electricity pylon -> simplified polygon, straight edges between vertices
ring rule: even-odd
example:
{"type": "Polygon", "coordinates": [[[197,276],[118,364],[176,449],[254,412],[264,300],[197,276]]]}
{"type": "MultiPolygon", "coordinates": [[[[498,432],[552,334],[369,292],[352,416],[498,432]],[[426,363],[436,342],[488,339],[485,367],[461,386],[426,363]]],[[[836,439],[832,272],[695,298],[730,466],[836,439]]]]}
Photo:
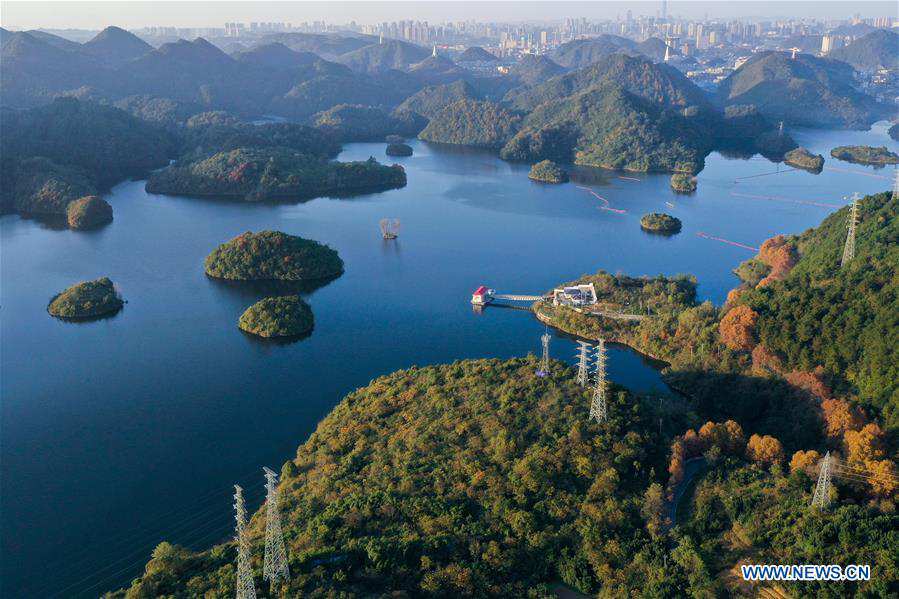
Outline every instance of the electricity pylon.
{"type": "Polygon", "coordinates": [[[267,494],[266,501],[266,533],[263,572],[263,579],[269,580],[274,587],[280,579],[289,580],[289,573],[285,548],[281,525],[276,473],[267,467],[264,467],[267,494]]]}
{"type": "Polygon", "coordinates": [[[841,262],[841,267],[845,266],[854,258],[855,252],[855,237],[858,218],[858,210],[859,194],[855,193],[852,198],[852,202],[849,209],[848,230],[841,262]]]}
{"type": "Polygon", "coordinates": [[[241,486],[235,485],[234,502],[236,526],[236,534],[235,539],[238,545],[236,591],[236,599],[256,599],[253,576],[250,567],[250,548],[249,541],[246,537],[245,531],[247,515],[241,486]]]}
{"type": "Polygon", "coordinates": [[[604,339],[599,339],[597,344],[595,368],[596,376],[595,386],[590,408],[589,418],[599,423],[605,422],[607,415],[606,388],[606,361],[607,359],[604,339]]]}
{"type": "Polygon", "coordinates": [[[589,380],[589,355],[590,345],[587,343],[582,341],[578,341],[579,346],[578,351],[578,368],[576,382],[582,387],[587,387],[589,380]]]}
{"type": "Polygon", "coordinates": [[[899,200],[899,168],[894,170],[894,184],[892,194],[892,200],[895,201],[899,200]]]}
{"type": "Polygon", "coordinates": [[[536,373],[537,377],[543,377],[549,374],[549,343],[551,338],[548,333],[544,333],[541,337],[542,349],[542,356],[540,366],[536,373]]]}
{"type": "Polygon", "coordinates": [[[816,507],[822,509],[826,508],[830,502],[830,497],[831,477],[830,466],[831,458],[828,450],[821,462],[819,475],[813,497],[812,503],[812,507],[816,507]]]}

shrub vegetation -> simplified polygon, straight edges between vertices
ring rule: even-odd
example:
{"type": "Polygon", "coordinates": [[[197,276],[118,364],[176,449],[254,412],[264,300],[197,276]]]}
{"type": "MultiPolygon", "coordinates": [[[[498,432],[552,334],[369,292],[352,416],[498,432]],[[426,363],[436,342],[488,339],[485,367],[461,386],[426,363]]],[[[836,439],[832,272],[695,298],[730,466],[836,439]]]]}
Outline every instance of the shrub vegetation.
{"type": "Polygon", "coordinates": [[[68,288],[53,298],[48,306],[48,311],[51,315],[66,319],[80,319],[91,318],[116,312],[123,306],[124,302],[109,278],[103,277],[95,280],[79,283],[68,288]]]}
{"type": "Polygon", "coordinates": [[[312,330],[314,322],[312,311],[306,302],[298,296],[281,296],[262,299],[248,308],[239,319],[238,325],[241,330],[264,338],[279,337],[292,337],[304,334],[312,330]]]}
{"type": "Polygon", "coordinates": [[[70,203],[67,207],[67,222],[69,227],[73,229],[86,229],[95,228],[112,222],[113,218],[113,211],[111,205],[103,199],[93,195],[83,197],[70,203]]]}
{"type": "Polygon", "coordinates": [[[544,160],[533,165],[528,176],[532,180],[549,183],[563,183],[568,181],[568,173],[556,163],[550,160],[544,160]]]}
{"type": "Polygon", "coordinates": [[[678,218],[662,213],[650,213],[645,215],[641,218],[640,225],[644,230],[652,232],[672,234],[680,231],[682,226],[681,222],[678,218]]]}
{"type": "Polygon", "coordinates": [[[205,270],[208,276],[234,280],[278,280],[293,281],[323,279],[337,276],[343,272],[343,263],[336,251],[318,242],[276,231],[264,231],[257,233],[247,232],[217,247],[205,260],[205,270]]]}

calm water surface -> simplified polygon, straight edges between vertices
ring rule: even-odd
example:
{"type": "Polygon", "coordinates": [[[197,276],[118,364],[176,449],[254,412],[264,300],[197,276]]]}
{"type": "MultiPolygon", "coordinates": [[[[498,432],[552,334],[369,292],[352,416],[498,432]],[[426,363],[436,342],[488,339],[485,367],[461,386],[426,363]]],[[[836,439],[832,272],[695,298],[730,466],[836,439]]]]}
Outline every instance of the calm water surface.
{"type": "MultiPolygon", "coordinates": [[[[753,247],[776,233],[798,233],[816,224],[835,208],[796,202],[842,205],[842,195],[888,190],[892,173],[830,160],[829,149],[838,144],[859,143],[896,147],[880,124],[869,132],[794,131],[798,142],[827,157],[827,169],[819,175],[785,169],[758,157],[747,160],[710,155],[694,196],[676,196],[668,187],[668,176],[579,171],[574,182],[554,187],[528,181],[527,167],[505,163],[487,153],[446,149],[413,142],[415,156],[398,159],[407,169],[409,184],[404,189],[349,199],[320,199],[297,205],[246,205],[146,194],[143,182],[122,183],[109,196],[116,222],[94,233],[57,230],[14,216],[3,217],[0,304],[2,412],[2,597],[95,596],[134,577],[162,538],[201,548],[228,536],[232,521],[231,484],[244,484],[254,510],[261,500],[262,465],[278,469],[344,394],[394,369],[466,358],[519,356],[538,349],[543,327],[528,312],[494,307],[476,315],[467,301],[480,283],[511,293],[537,293],[597,269],[640,275],[695,273],[701,297],[719,304],[736,281],[730,271],[752,251],[697,236],[698,231],[753,247]],[[347,265],[344,276],[306,295],[317,320],[311,337],[288,345],[259,342],[239,332],[235,320],[264,290],[212,281],[203,275],[203,257],[218,244],[242,232],[275,229],[321,241],[337,249],[347,265]],[[49,298],[72,283],[104,275],[112,277],[129,303],[117,316],[96,322],[72,325],[52,318],[45,311],[49,298]],[[668,239],[640,232],[639,216],[652,211],[667,211],[683,220],[683,232],[668,239]],[[400,218],[403,226],[398,241],[383,242],[376,226],[382,217],[400,218]],[[624,215],[599,209],[601,202],[579,186],[590,187],[624,215]]],[[[640,391],[665,391],[657,372],[639,356],[623,348],[611,349],[611,379],[640,391]]],[[[348,145],[339,159],[383,158],[384,144],[348,145]]],[[[573,361],[574,341],[558,335],[550,346],[554,357],[573,361]]]]}

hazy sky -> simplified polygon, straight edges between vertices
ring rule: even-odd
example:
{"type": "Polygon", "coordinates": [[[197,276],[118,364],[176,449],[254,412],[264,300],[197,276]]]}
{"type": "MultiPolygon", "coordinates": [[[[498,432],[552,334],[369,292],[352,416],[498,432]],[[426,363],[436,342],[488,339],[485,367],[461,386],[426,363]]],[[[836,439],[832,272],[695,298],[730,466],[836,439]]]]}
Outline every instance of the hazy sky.
{"type": "MultiPolygon", "coordinates": [[[[555,1],[530,2],[517,0],[499,1],[462,0],[448,1],[369,1],[339,2],[307,1],[280,2],[212,1],[177,2],[173,1],[137,2],[64,0],[52,2],[28,1],[0,1],[0,25],[15,28],[72,28],[97,29],[113,24],[127,28],[138,28],[150,25],[180,26],[187,27],[220,26],[227,21],[284,21],[296,23],[317,20],[340,24],[354,20],[360,23],[413,19],[435,22],[473,19],[483,21],[557,20],[565,17],[614,18],[630,9],[634,15],[656,15],[661,6],[661,1],[614,1],[596,0],[581,2],[555,1]]],[[[846,18],[857,13],[865,17],[897,15],[897,4],[893,1],[874,2],[852,0],[732,1],[722,0],[705,2],[668,0],[668,14],[689,17],[788,17],[846,18]]]]}

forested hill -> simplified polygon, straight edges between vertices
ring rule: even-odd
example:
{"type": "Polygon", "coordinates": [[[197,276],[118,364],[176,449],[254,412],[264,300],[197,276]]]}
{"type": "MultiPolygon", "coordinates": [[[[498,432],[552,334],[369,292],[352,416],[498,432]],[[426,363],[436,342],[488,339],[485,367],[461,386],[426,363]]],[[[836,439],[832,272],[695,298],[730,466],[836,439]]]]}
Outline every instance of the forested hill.
{"type": "Polygon", "coordinates": [[[755,105],[763,115],[775,121],[783,120],[788,124],[816,127],[838,127],[866,129],[875,121],[888,115],[888,108],[877,103],[874,98],[854,89],[852,67],[840,61],[800,54],[794,59],[786,52],[766,52],[756,54],[724,80],[718,90],[719,100],[726,105],[755,105]]]}
{"type": "Polygon", "coordinates": [[[844,208],[831,215],[818,227],[806,232],[789,242],[795,245],[799,260],[785,278],[759,286],[741,299],[758,314],[757,328],[759,343],[776,354],[787,370],[810,371],[821,368],[825,381],[835,394],[857,397],[859,402],[875,415],[882,414],[884,427],[899,431],[899,203],[889,192],[866,197],[860,201],[855,257],[847,266],[840,267],[846,234],[849,208],[844,208]]]}
{"type": "MultiPolygon", "coordinates": [[[[345,397],[282,469],[281,500],[292,578],[275,596],[358,597],[389,596],[549,597],[549,583],[562,576],[587,590],[598,587],[599,577],[619,576],[649,539],[639,514],[641,499],[651,471],[663,471],[667,450],[636,398],[616,386],[611,393],[612,421],[602,426],[588,420],[590,393],[574,382],[572,369],[554,361],[548,378],[536,377],[537,360],[529,359],[467,361],[400,371],[380,378],[345,397]]],[[[142,579],[135,582],[126,597],[226,597],[234,594],[234,550],[230,543],[196,555],[161,544],[142,579]]],[[[265,530],[263,511],[252,518],[250,530],[257,589],[267,588],[260,576],[265,530]]]]}

